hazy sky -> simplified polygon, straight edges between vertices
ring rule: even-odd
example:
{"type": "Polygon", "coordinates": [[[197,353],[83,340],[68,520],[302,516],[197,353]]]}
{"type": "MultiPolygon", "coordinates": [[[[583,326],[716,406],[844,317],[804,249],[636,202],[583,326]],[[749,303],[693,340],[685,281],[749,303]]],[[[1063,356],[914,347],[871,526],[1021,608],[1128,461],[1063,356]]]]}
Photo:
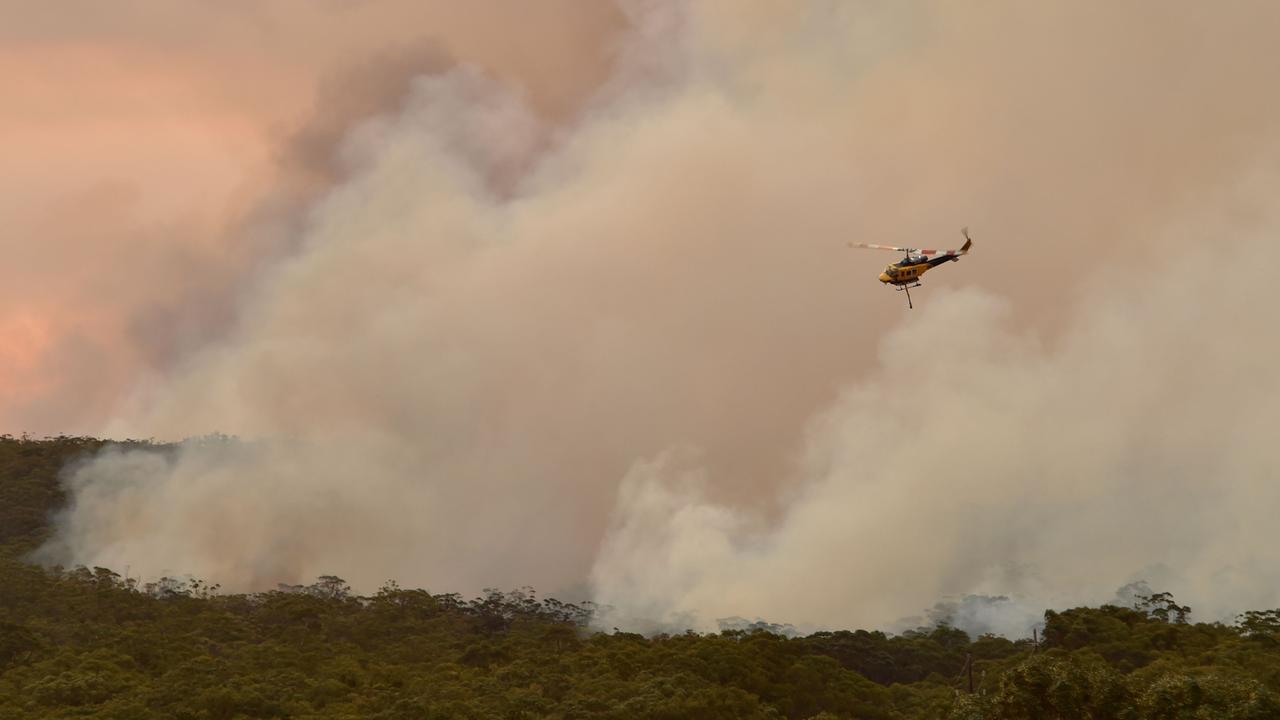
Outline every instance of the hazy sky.
{"type": "Polygon", "coordinates": [[[35,3],[0,1],[0,166],[1,249],[6,257],[0,291],[0,423],[7,432],[94,432],[102,426],[122,394],[144,374],[167,371],[185,353],[212,340],[233,314],[234,295],[280,247],[294,244],[288,225],[298,202],[333,181],[334,148],[352,125],[373,114],[395,110],[414,75],[472,63],[520,92],[535,112],[553,122],[567,121],[608,74],[624,17],[608,3],[548,2],[528,7],[518,3],[316,2],[289,0],[232,3],[74,0],[35,3]]]}
{"type": "MultiPolygon", "coordinates": [[[[1280,341],[1264,314],[1276,301],[1263,258],[1276,237],[1280,131],[1275,4],[816,2],[565,2],[551,3],[82,3],[1,6],[0,122],[5,256],[0,296],[0,419],[11,432],[89,432],[173,439],[222,430],[255,442],[230,448],[195,446],[173,455],[107,454],[69,476],[77,503],[48,553],[56,559],[200,576],[243,590],[336,573],[367,589],[388,578],[447,592],[529,584],[613,604],[621,623],[708,622],[731,614],[810,624],[891,624],[949,595],[1010,593],[1024,606],[1105,601],[1121,584],[1143,578],[1212,613],[1279,604],[1270,517],[1279,462],[1265,435],[1280,417],[1280,341]],[[973,229],[974,254],[927,276],[914,310],[874,279],[891,255],[846,249],[849,240],[954,248],[963,224],[973,229]]],[[[1012,611],[1001,628],[1014,633],[1026,618],[1012,611]]]]}

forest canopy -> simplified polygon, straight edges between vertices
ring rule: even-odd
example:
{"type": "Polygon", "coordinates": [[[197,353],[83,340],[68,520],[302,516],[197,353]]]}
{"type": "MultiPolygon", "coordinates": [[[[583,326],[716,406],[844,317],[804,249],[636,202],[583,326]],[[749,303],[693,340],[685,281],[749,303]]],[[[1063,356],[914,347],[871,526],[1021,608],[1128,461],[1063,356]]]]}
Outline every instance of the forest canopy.
{"type": "Polygon", "coordinates": [[[1110,719],[1280,718],[1280,608],[1243,612],[1233,624],[1194,622],[1194,611],[1163,591],[1139,594],[1131,605],[1046,611],[1039,640],[971,636],[943,621],[896,635],[874,630],[839,630],[797,636],[765,623],[710,633],[641,636],[593,626],[594,606],[539,597],[533,589],[490,590],[475,598],[401,587],[391,580],[370,595],[358,595],[336,575],[253,594],[229,594],[199,579],[180,577],[140,583],[117,568],[39,567],[27,558],[51,533],[50,519],[65,501],[58,477],[65,464],[103,447],[104,440],[67,437],[38,439],[0,437],[0,719],[44,717],[129,718],[954,718],[1106,718],[1110,719]]]}

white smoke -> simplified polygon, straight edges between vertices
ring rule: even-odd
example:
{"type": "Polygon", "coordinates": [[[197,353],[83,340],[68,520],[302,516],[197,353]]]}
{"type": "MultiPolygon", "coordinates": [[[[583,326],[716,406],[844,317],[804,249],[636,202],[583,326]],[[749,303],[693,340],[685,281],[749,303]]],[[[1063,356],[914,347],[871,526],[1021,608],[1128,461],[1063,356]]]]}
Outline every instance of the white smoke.
{"type": "MultiPolygon", "coordinates": [[[[336,574],[367,590],[388,579],[450,592],[532,584],[553,595],[585,584],[627,626],[680,622],[707,628],[728,615],[807,625],[891,625],[948,597],[1009,595],[1017,608],[1109,599],[1117,587],[1142,578],[1207,614],[1276,604],[1267,517],[1274,496],[1277,338],[1255,314],[1276,302],[1264,259],[1275,230],[1276,96],[1265,92],[1279,64],[1261,18],[1242,10],[1193,21],[1171,9],[1153,34],[1150,13],[1132,8],[994,6],[960,13],[946,5],[813,3],[793,6],[630,5],[637,34],[614,75],[580,119],[553,126],[532,111],[520,89],[466,66],[416,79],[400,109],[350,130],[342,151],[343,181],[313,205],[295,252],[242,297],[237,328],[137,394],[112,433],[177,437],[221,430],[251,439],[247,446],[192,446],[164,459],[112,453],[74,471],[72,505],[48,554],[64,561],[193,574],[242,590],[336,574]],[[914,312],[873,279],[886,258],[844,250],[851,237],[947,247],[966,221],[978,239],[973,255],[928,275],[914,312]]],[[[1015,633],[1023,616],[979,623],[1015,633]]]]}
{"type": "MultiPolygon", "coordinates": [[[[1026,635],[1039,609],[1110,601],[1116,588],[1139,579],[1172,592],[1206,620],[1226,619],[1243,608],[1280,605],[1280,555],[1271,518],[1280,500],[1280,455],[1270,437],[1280,418],[1280,337],[1261,316],[1280,299],[1266,264],[1252,261],[1266,256],[1280,221],[1235,228],[1230,263],[1208,248],[1189,249],[1104,271],[1075,308],[1067,331],[1050,342],[1010,327],[1010,303],[975,289],[937,295],[880,343],[880,366],[810,425],[800,487],[789,495],[782,521],[763,532],[747,533],[734,509],[703,500],[675,473],[640,465],[620,501],[613,530],[593,574],[599,601],[629,615],[709,626],[718,616],[750,615],[823,624],[888,626],[946,596],[1013,595],[1012,604],[986,607],[1000,617],[956,617],[962,625],[1026,635]]],[[[1246,207],[1268,202],[1273,183],[1250,189],[1246,207]]],[[[1231,222],[1219,217],[1196,224],[1198,238],[1231,222]]]]}

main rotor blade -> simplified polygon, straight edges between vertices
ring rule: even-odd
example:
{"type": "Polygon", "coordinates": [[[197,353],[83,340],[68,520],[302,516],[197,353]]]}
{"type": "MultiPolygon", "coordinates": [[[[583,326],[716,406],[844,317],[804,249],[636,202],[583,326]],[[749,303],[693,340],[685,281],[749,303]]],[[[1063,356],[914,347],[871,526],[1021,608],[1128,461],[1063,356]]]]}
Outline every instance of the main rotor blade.
{"type": "Polygon", "coordinates": [[[848,246],[855,248],[874,249],[887,250],[899,252],[918,252],[916,249],[912,248],[899,247],[875,244],[855,243],[850,242],[848,246]]]}
{"type": "Polygon", "coordinates": [[[892,251],[908,253],[914,256],[923,256],[946,255],[960,254],[960,250],[950,250],[928,249],[900,247],[874,244],[854,243],[849,243],[850,247],[858,248],[888,250],[892,251]]]}
{"type": "MultiPolygon", "coordinates": [[[[963,255],[968,252],[968,248],[954,249],[934,249],[901,247],[876,244],[857,243],[849,242],[848,246],[853,248],[876,249],[907,253],[908,255],[929,257],[934,256],[946,256],[963,255]]],[[[970,245],[972,241],[969,238],[967,228],[961,231],[970,245]]]]}
{"type": "Polygon", "coordinates": [[[966,228],[966,237],[967,241],[966,246],[959,249],[913,249],[909,251],[915,254],[922,256],[957,256],[967,254],[973,242],[968,239],[966,228]]]}

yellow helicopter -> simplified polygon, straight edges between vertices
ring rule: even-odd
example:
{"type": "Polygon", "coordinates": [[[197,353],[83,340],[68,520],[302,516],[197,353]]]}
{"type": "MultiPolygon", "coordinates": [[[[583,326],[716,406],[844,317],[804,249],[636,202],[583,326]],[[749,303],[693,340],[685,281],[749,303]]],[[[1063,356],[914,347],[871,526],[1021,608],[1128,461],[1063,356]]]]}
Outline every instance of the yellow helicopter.
{"type": "Polygon", "coordinates": [[[904,260],[888,265],[879,276],[880,282],[894,286],[896,290],[906,292],[909,309],[913,307],[909,292],[910,288],[922,286],[918,279],[928,270],[948,262],[958,261],[959,257],[968,253],[973,245],[966,226],[961,232],[966,241],[959,250],[943,250],[908,248],[874,244],[854,243],[850,242],[849,246],[855,248],[890,250],[905,253],[904,260]]]}

